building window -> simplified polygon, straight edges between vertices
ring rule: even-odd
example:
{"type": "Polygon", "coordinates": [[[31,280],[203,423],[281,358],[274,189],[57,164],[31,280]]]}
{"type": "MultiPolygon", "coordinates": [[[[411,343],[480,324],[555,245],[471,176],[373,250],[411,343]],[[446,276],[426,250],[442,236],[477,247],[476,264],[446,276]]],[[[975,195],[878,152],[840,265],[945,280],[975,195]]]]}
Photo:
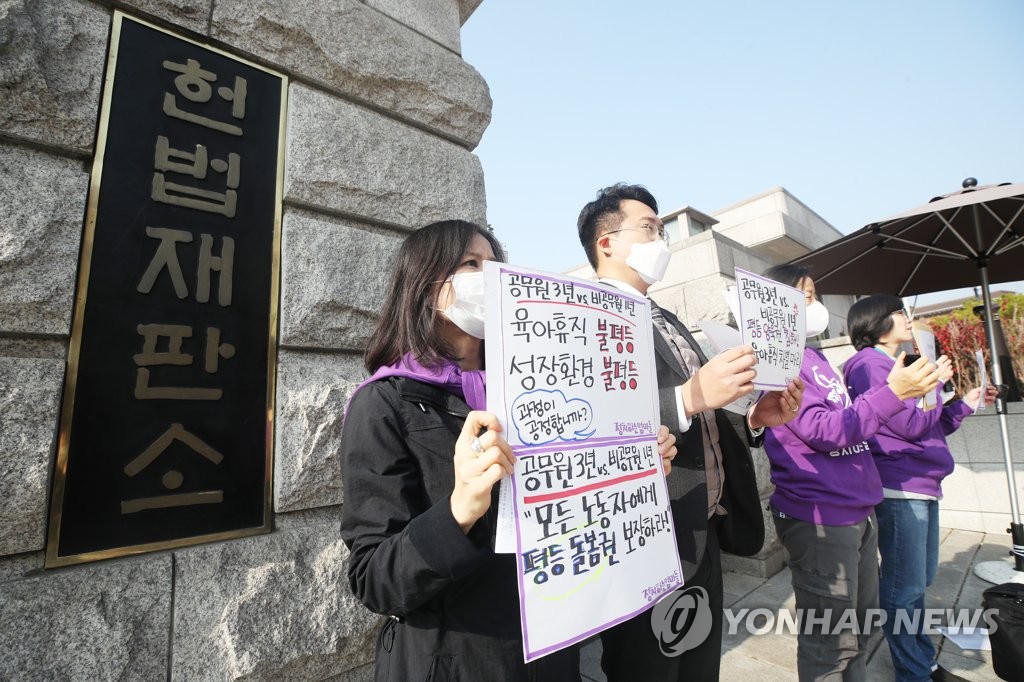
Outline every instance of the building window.
{"type": "Polygon", "coordinates": [[[700,234],[708,230],[710,226],[690,216],[688,216],[689,235],[692,236],[700,234]]]}
{"type": "Polygon", "coordinates": [[[680,226],[678,218],[674,218],[664,223],[664,227],[669,237],[670,243],[673,244],[679,243],[682,239],[682,235],[680,233],[680,226]]]}

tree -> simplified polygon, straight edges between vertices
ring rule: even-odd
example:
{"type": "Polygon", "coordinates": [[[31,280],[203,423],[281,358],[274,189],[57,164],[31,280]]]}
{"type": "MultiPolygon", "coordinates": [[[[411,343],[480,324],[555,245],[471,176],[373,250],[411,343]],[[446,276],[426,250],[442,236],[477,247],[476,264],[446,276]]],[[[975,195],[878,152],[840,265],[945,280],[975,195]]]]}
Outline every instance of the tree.
{"type": "MultiPolygon", "coordinates": [[[[957,392],[962,395],[980,383],[974,353],[978,349],[983,350],[991,381],[991,360],[983,324],[973,311],[974,307],[982,304],[981,300],[971,299],[949,314],[932,318],[929,322],[938,344],[952,361],[955,371],[954,382],[957,392]]],[[[998,306],[1000,319],[1015,374],[1019,383],[1024,375],[1024,294],[1010,293],[997,298],[994,302],[998,306]]]]}

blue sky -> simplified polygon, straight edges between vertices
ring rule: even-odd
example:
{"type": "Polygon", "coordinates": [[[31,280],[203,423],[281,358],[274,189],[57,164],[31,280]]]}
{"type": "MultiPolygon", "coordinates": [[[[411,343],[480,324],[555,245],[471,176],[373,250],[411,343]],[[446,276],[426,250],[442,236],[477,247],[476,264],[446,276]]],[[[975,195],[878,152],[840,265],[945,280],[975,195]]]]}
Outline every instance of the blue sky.
{"type": "Polygon", "coordinates": [[[975,176],[981,184],[1024,181],[1024,3],[1017,0],[858,2],[737,2],[562,0],[484,0],[462,29],[463,57],[487,79],[493,99],[492,121],[476,151],[484,166],[489,220],[517,264],[561,272],[586,261],[575,235],[576,214],[599,188],[620,180],[644,184],[655,194],[664,212],[687,204],[709,213],[776,186],[783,186],[844,233],[959,188],[964,177],[975,176]]]}

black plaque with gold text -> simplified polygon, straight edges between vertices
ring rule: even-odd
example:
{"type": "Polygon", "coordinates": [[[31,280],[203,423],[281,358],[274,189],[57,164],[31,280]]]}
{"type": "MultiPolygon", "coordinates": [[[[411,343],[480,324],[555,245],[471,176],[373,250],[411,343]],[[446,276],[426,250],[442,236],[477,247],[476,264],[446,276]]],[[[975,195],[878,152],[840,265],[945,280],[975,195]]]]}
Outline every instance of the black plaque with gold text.
{"type": "Polygon", "coordinates": [[[284,119],[287,82],[284,76],[116,12],[114,20],[83,243],[51,507],[46,565],[56,566],[269,531],[284,119]]]}

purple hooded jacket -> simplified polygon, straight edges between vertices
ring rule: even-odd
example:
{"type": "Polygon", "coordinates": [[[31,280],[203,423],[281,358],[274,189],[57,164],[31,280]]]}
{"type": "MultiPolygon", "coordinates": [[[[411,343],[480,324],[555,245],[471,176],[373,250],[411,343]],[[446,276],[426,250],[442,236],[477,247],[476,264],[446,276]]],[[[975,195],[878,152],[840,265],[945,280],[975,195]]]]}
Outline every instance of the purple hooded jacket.
{"type": "Polygon", "coordinates": [[[867,441],[891,418],[905,407],[884,381],[851,401],[842,380],[820,351],[807,347],[804,354],[800,375],[805,384],[801,409],[797,417],[787,424],[767,430],[765,437],[765,450],[771,465],[771,479],[777,488],[769,500],[774,509],[788,516],[815,524],[841,526],[859,523],[869,516],[882,498],[882,485],[867,441]]]}
{"type": "MultiPolygon", "coordinates": [[[[941,497],[941,481],[954,470],[954,460],[944,437],[957,429],[965,417],[973,413],[972,408],[961,400],[943,406],[940,399],[934,409],[925,411],[916,407],[917,399],[904,400],[904,408],[894,416],[868,441],[884,488],[941,497]]],[[[864,348],[845,364],[846,383],[852,396],[860,395],[885,382],[894,362],[891,357],[875,348],[864,348]]]]}

